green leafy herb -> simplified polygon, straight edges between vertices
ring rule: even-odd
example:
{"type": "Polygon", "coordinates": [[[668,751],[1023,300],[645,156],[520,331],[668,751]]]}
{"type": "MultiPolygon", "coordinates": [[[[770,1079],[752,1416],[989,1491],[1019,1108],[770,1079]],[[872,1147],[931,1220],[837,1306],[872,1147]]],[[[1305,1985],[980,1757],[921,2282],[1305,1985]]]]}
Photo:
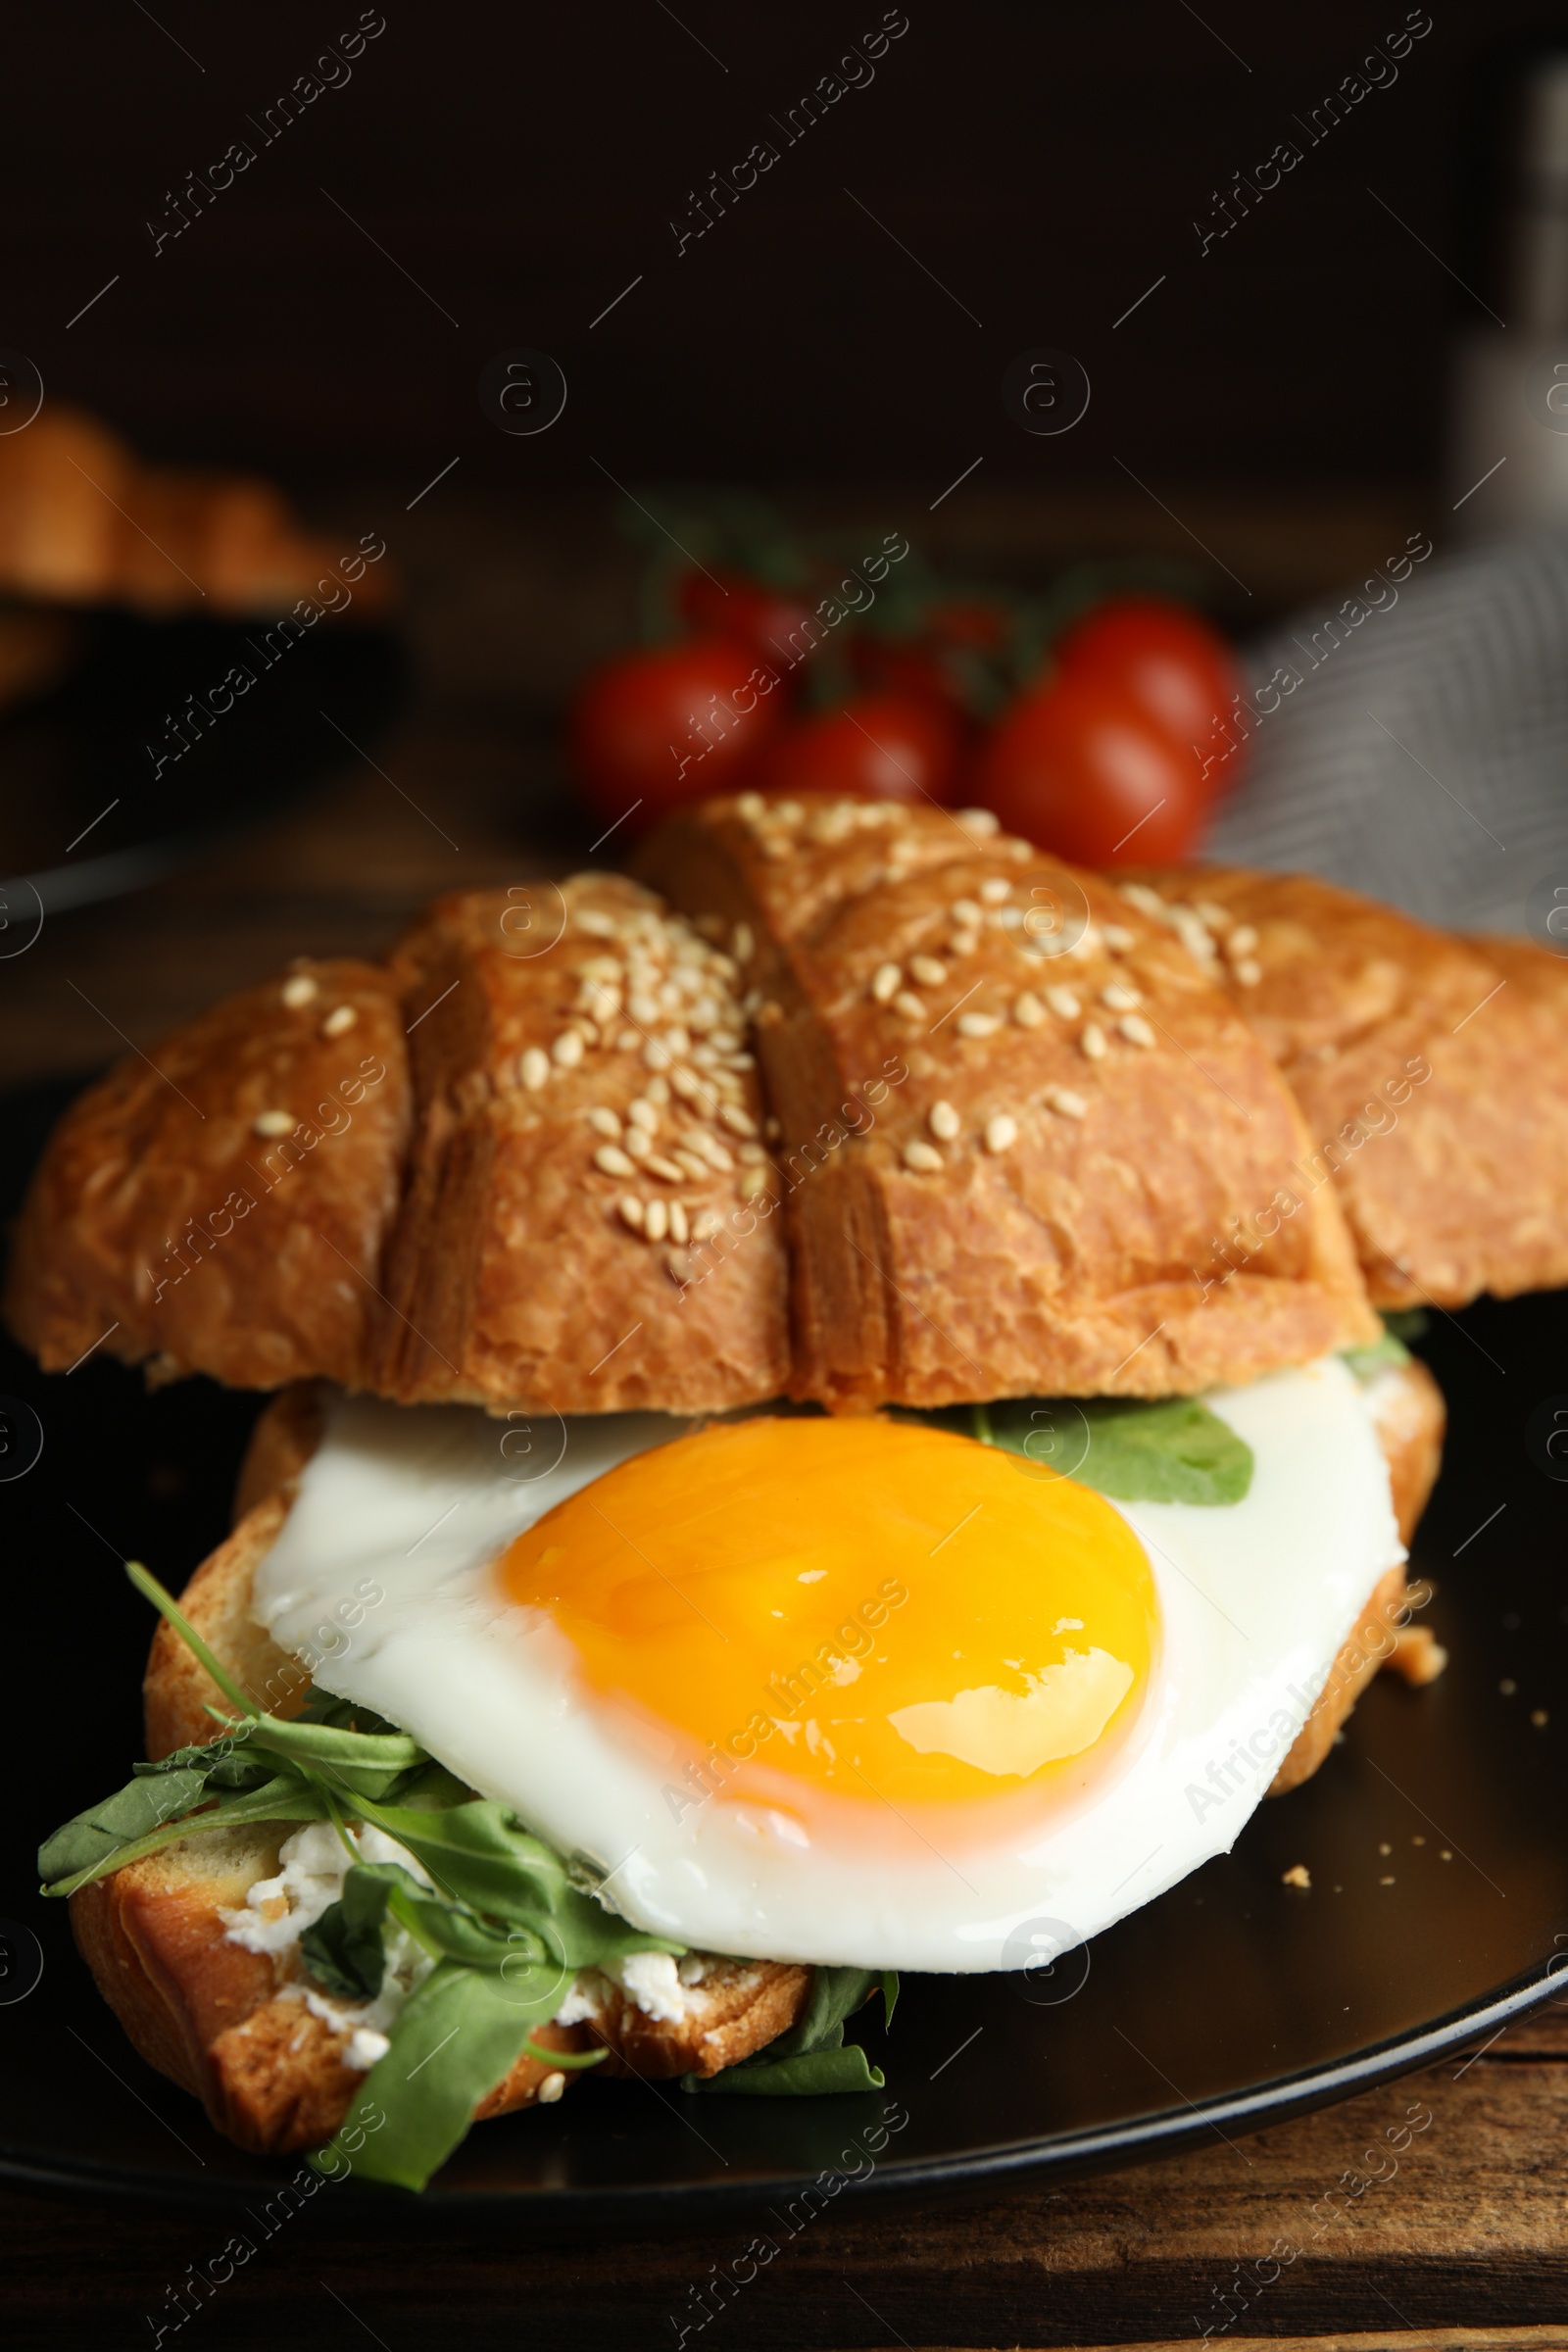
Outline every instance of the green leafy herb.
{"type": "MultiPolygon", "coordinates": [[[[683,1953],[683,1945],[630,1927],[576,1882],[566,1862],[499,1802],[478,1798],[410,1737],[368,1710],[316,1691],[288,1722],[261,1711],[226,1674],[168,1593],[138,1565],[126,1571],[193,1650],[237,1710],[220,1739],[137,1767],[126,1788],[75,1817],[44,1842],[38,1859],[46,1894],[61,1895],[178,1839],[243,1823],[333,1822],[351,1850],[347,1822],[369,1822],[399,1841],[429,1876],[429,1886],[400,1864],[350,1863],[339,1898],[300,1936],[303,1960],[330,1995],[353,2002],[374,2000],[385,1984],[388,1922],[401,1926],[436,1963],[401,2008],[345,2125],[313,2163],[418,2189],[463,2137],[477,2106],[524,2051],[560,2070],[593,2067],[607,2052],[552,2052],[529,2040],[531,2030],[553,2018],[580,1969],[612,1967],[636,1952],[683,1953]]],[[[767,2052],[703,2086],[778,2096],[880,2087],[883,2079],[858,2047],[844,2044],[844,2021],[880,1984],[891,2016],[898,1980],[856,1969],[817,1969],[802,2020],[767,2052]]]]}
{"type": "Polygon", "coordinates": [[[391,2028],[388,2050],[368,2073],[361,2092],[332,2140],[310,2160],[318,2171],[331,2174],[352,2169],[357,2177],[420,2189],[466,2133],[477,2105],[510,2073],[534,2025],[545,2022],[563,1997],[558,1976],[546,1970],[547,1984],[531,1987],[451,1959],[442,1960],[406,2002],[391,2028]]]}
{"type": "Polygon", "coordinates": [[[796,2025],[763,2050],[707,2079],[689,2073],[681,2079],[685,2091],[771,2096],[831,2095],[885,2086],[885,2076],[868,2061],[863,2048],[844,2040],[845,2021],[880,1987],[884,1996],[886,2020],[890,2024],[898,1993],[896,1973],[821,1967],[815,1969],[806,2007],[796,2025]]]}
{"type": "Polygon", "coordinates": [[[1046,1475],[1056,1469],[1117,1500],[1172,1501],[1210,1506],[1234,1504],[1245,1497],[1252,1481],[1253,1457],[1250,1446],[1199,1398],[1171,1398],[1152,1401],[1095,1398],[1054,1403],[1031,1399],[1006,1400],[974,1409],[975,1433],[985,1442],[1021,1455],[1046,1475]],[[1088,1428],[1088,1446],[1081,1461],[1072,1462],[1082,1438],[1079,1415],[1088,1428]]]}
{"type": "Polygon", "coordinates": [[[1407,1342],[1423,1336],[1429,1319],[1424,1308],[1387,1314],[1383,1319],[1384,1328],[1378,1340],[1366,1347],[1342,1350],[1344,1358],[1358,1381],[1365,1385],[1387,1369],[1403,1366],[1411,1360],[1407,1342]]]}

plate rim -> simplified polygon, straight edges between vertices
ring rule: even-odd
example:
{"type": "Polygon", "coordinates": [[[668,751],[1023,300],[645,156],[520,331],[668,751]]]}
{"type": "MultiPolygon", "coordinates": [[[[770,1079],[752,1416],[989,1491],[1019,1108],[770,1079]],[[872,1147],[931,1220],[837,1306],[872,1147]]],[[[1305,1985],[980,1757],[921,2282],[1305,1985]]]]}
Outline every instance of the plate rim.
{"type": "MultiPolygon", "coordinates": [[[[1507,1980],[1434,2021],[1341,2059],[1254,2085],[1077,2132],[1007,2141],[956,2154],[879,2162],[863,2181],[845,2176],[842,2184],[878,2200],[1049,2179],[1063,2180],[1180,2152],[1228,2123],[1249,2134],[1426,2068],[1494,2024],[1499,2030],[1546,2003],[1568,1969],[1568,1952],[1552,1951],[1539,1968],[1507,1980]]],[[[460,2188],[400,2192],[349,2180],[330,2210],[351,2212],[358,2223],[378,2215],[401,2225],[416,2209],[443,2221],[506,2214],[537,2226],[540,2234],[588,2228],[633,2235],[654,2225],[744,2212],[799,2195],[818,2181],[821,2174],[781,2173],[735,2181],[649,2181],[599,2188],[460,2188]]],[[[0,2139],[0,2182],[67,2194],[94,2193],[122,2203],[210,2208],[244,2204],[245,2184],[230,2178],[213,2181],[55,2155],[33,2156],[0,2139]]],[[[254,2193],[265,2198],[293,2178],[259,2179],[254,2193]]]]}

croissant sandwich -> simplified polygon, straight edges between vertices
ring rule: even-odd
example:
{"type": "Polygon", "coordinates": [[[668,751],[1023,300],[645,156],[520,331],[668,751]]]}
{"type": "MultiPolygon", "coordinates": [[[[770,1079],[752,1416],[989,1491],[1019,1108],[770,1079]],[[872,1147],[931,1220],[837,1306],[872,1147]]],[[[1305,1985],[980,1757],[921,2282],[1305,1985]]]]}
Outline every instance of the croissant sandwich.
{"type": "MultiPolygon", "coordinates": [[[[1247,893],[1269,879],[1225,875],[1196,915],[1170,876],[1116,887],[1004,835],[986,813],[742,793],[680,813],[644,844],[638,870],[443,899],[380,964],[304,959],[116,1068],[67,1112],[43,1156],[15,1231],[5,1314],[47,1369],[97,1353],[276,1394],[254,1430],[231,1534],[175,1599],[142,1567],[130,1573],[161,1614],[146,1680],[147,1759],[128,1786],[50,1838],[40,1867],[131,2039],[242,2144],[417,2187],[479,2117],[559,2097],[584,2069],[679,2078],[691,2093],[835,2092],[881,2081],[845,2022],[878,1992],[890,2018],[900,1971],[975,1973],[1040,1965],[1229,1848],[1259,1797],[1307,1777],[1380,1662],[1419,1683],[1443,1663],[1405,1587],[1404,1547],[1438,1470],[1443,1400],[1371,1301],[1403,1303],[1443,1218],[1437,1186],[1396,1236],[1342,1168],[1308,1183],[1324,1102],[1296,1084],[1305,1014],[1246,973],[1247,893]]],[[[1427,995],[1377,1045],[1429,1054],[1427,995]]],[[[1453,1280],[1508,1280],[1500,1261],[1465,1260],[1453,1280]]]]}

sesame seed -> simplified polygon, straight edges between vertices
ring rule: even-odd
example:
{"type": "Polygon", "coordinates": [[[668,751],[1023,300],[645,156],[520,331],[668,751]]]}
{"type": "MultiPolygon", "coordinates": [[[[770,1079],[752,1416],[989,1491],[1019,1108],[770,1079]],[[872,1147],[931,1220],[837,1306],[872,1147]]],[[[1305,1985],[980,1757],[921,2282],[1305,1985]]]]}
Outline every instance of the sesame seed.
{"type": "Polygon", "coordinates": [[[1101,1002],[1105,1007],[1115,1012],[1122,1013],[1135,1011],[1143,1001],[1141,992],[1136,988],[1122,982],[1111,982],[1101,991],[1101,1002]]]}
{"type": "Polygon", "coordinates": [[[947,966],[935,957],[925,955],[917,955],[910,957],[910,971],[913,978],[924,986],[939,986],[947,977],[947,966]]]}
{"type": "Polygon", "coordinates": [[[296,1123],[291,1113],[278,1109],[268,1109],[258,1114],[253,1121],[253,1130],[259,1136],[274,1138],[290,1133],[296,1123]]]}
{"type": "Polygon", "coordinates": [[[704,1182],[710,1172],[706,1159],[696,1152],[684,1146],[674,1148],[671,1155],[678,1161],[684,1171],[693,1181],[704,1182]]]}
{"type": "Polygon", "coordinates": [[[750,961],[755,948],[755,937],[751,926],[743,921],[737,921],[731,935],[731,953],[736,962],[743,964],[750,961]]]}
{"type": "Polygon", "coordinates": [[[875,1002],[885,1004],[891,1001],[901,987],[903,976],[901,967],[897,962],[885,961],[875,971],[869,985],[869,993],[875,1002]]]}
{"type": "Polygon", "coordinates": [[[636,1195],[622,1195],[616,1202],[617,1211],[625,1225],[633,1231],[641,1233],[644,1222],[644,1204],[636,1195]]]}
{"type": "Polygon", "coordinates": [[[1165,903],[1155,891],[1147,885],[1135,882],[1128,882],[1119,886],[1120,894],[1126,902],[1145,913],[1158,919],[1165,919],[1167,911],[1165,903]]]}
{"type": "Polygon", "coordinates": [[[792,800],[785,800],[775,804],[772,810],[772,818],[779,826],[790,827],[798,825],[803,821],[806,813],[803,804],[792,800]]]}
{"type": "MultiPolygon", "coordinates": [[[[693,1137],[693,1148],[702,1154],[709,1166],[719,1172],[727,1173],[732,1171],[735,1164],[734,1154],[715,1137],[702,1130],[693,1137]]],[[[760,1146],[748,1148],[760,1150],[760,1146]]]]}
{"type": "Polygon", "coordinates": [[[644,1097],[637,1097],[628,1104],[626,1115],[629,1122],[635,1127],[645,1130],[650,1134],[657,1132],[659,1121],[659,1113],[653,1102],[644,1097]]]}
{"type": "Polygon", "coordinates": [[[645,1157],[642,1164],[646,1172],[653,1174],[667,1183],[680,1183],[689,1173],[675,1160],[663,1153],[651,1153],[645,1157]]]}
{"type": "Polygon", "coordinates": [[[983,905],[1000,906],[1009,898],[1012,886],[1008,879],[1002,877],[991,877],[982,882],[979,887],[978,896],[983,905]]]}
{"type": "Polygon", "coordinates": [[[731,1073],[748,1071],[756,1067],[756,1056],[748,1052],[735,1052],[724,1056],[723,1065],[724,1069],[731,1073]]]}
{"type": "Polygon", "coordinates": [[[928,1121],[932,1134],[941,1141],[950,1142],[956,1140],[960,1132],[961,1124],[958,1112],[951,1102],[945,1100],[940,1100],[932,1105],[928,1115],[928,1121]]]}
{"type": "Polygon", "coordinates": [[[692,1223],[691,1234],[694,1243],[701,1244],[716,1236],[722,1228],[722,1217],[711,1208],[701,1211],[692,1223]]]}
{"type": "Polygon", "coordinates": [[[1001,1154],[1010,1149],[1017,1139],[1018,1129],[1016,1121],[1009,1114],[996,1114],[987,1122],[984,1132],[986,1148],[992,1154],[1001,1154]]]}
{"type": "Polygon", "coordinates": [[[1001,1016],[979,1011],[961,1013],[956,1025],[959,1034],[965,1038],[979,1039],[991,1036],[1002,1026],[1001,1016]]]}
{"type": "Polygon", "coordinates": [[[638,989],[632,993],[627,1009],[631,1019],[644,1027],[650,1025],[659,1018],[661,1009],[658,998],[645,990],[638,989]]]}
{"type": "Polygon", "coordinates": [[[1040,1025],[1045,1018],[1045,1008],[1040,1000],[1034,993],[1026,991],[1017,998],[1012,1007],[1012,1018],[1020,1027],[1031,1028],[1040,1025]]]}
{"type": "Polygon", "coordinates": [[[1196,902],[1196,911],[1210,930],[1216,932],[1227,932],[1231,927],[1235,919],[1229,909],[1214,902],[1208,901],[1196,902]]]}
{"type": "Polygon", "coordinates": [[[536,2094],[538,2103],[556,2103],[563,2097],[566,2083],[565,2075],[560,2071],[552,2071],[543,2078],[536,2094]]]}
{"type": "Polygon", "coordinates": [[[656,1197],[647,1203],[644,1212],[643,1232],[648,1240],[655,1243],[663,1241],[668,1231],[668,1210],[666,1202],[661,1198],[656,1197]]]}
{"type": "Polygon", "coordinates": [[[312,1002],[318,994],[318,982],[307,974],[300,973],[292,976],[284,982],[281,992],[282,1003],[291,1009],[299,1008],[312,1002]]]}
{"type": "Polygon", "coordinates": [[[721,1122],[732,1134],[747,1139],[755,1138],[759,1131],[755,1119],[738,1104],[727,1102],[721,1106],[718,1114],[721,1122]]]}
{"type": "Polygon", "coordinates": [[[1549,1719],[1547,1711],[1544,1709],[1538,1708],[1533,1710],[1530,1718],[1533,1728],[1543,1729],[1547,1726],[1549,1719]]]}
{"type": "Polygon", "coordinates": [[[551,1075],[551,1063],[548,1055],[539,1047],[530,1047],[523,1052],[519,1058],[518,1073],[521,1084],[530,1091],[539,1091],[547,1084],[551,1075]]]}
{"type": "Polygon", "coordinates": [[[618,1146],[607,1143],[598,1147],[593,1155],[593,1163],[602,1172],[615,1177],[628,1178],[634,1175],[636,1171],[632,1159],[618,1146]]]}
{"type": "Polygon", "coordinates": [[[662,1108],[668,1105],[670,1099],[670,1087],[667,1079],[662,1075],[655,1075],[646,1082],[643,1089],[643,1100],[662,1108]]]}
{"type": "Polygon", "coordinates": [[[622,1147],[633,1159],[646,1160],[653,1149],[653,1138],[649,1132],[640,1127],[628,1127],[621,1139],[622,1147]]]}
{"type": "Polygon", "coordinates": [[[1066,1020],[1077,1019],[1081,1010],[1080,999],[1072,990],[1064,986],[1054,985],[1045,991],[1045,1000],[1052,1011],[1066,1020]]]}
{"type": "Polygon", "coordinates": [[[901,990],[893,1000],[893,1009],[908,1020],[919,1021],[926,1017],[926,1008],[923,1001],[919,996],[908,990],[901,990]]]}
{"type": "Polygon", "coordinates": [[[947,941],[946,947],[949,956],[956,958],[961,957],[973,952],[979,944],[979,937],[977,933],[967,930],[955,932],[947,941]]]}
{"type": "Polygon", "coordinates": [[[666,1047],[657,1038],[649,1038],[644,1046],[642,1058],[646,1067],[652,1071],[661,1072],[668,1069],[672,1058],[666,1047]]]}
{"type": "Polygon", "coordinates": [[[1095,1060],[1103,1058],[1107,1052],[1107,1043],[1102,1029],[1096,1022],[1088,1022],[1080,1034],[1078,1044],[1085,1057],[1095,1060]]]}
{"type": "Polygon", "coordinates": [[[685,1204],[677,1199],[668,1203],[669,1239],[677,1245],[683,1246],[687,1243],[690,1231],[685,1204]]]}
{"type": "Polygon", "coordinates": [[[783,1132],[782,1121],[775,1115],[769,1114],[764,1121],[764,1134],[770,1142],[776,1142],[781,1139],[783,1132]]]}
{"type": "Polygon", "coordinates": [[[663,1032],[662,1041],[669,1053],[676,1057],[687,1055],[691,1049],[691,1038],[687,1028],[676,1023],[663,1032]]]}
{"type": "Polygon", "coordinates": [[[1089,1106],[1086,1099],[1069,1089],[1057,1087],[1048,1089],[1045,1098],[1049,1107],[1060,1115],[1074,1119],[1085,1118],[1089,1106]]]}
{"type": "Polygon", "coordinates": [[[701,1099],[706,1104],[714,1101],[714,1090],[703,1080],[695,1070],[685,1064],[679,1064],[669,1072],[669,1084],[680,1100],[690,1102],[701,1099]]]}
{"type": "Polygon", "coordinates": [[[956,811],[956,822],[966,832],[983,838],[995,835],[999,829],[999,819],[991,809],[975,808],[956,811]]]}
{"type": "Polygon", "coordinates": [[[982,909],[973,899],[961,899],[952,904],[950,912],[955,922],[964,928],[978,928],[983,920],[982,909]]]}
{"type": "Polygon", "coordinates": [[[1107,950],[1110,954],[1119,956],[1130,952],[1136,943],[1134,933],[1122,925],[1107,923],[1102,926],[1102,936],[1107,950]]]}
{"type": "Polygon", "coordinates": [[[738,1188],[743,1198],[749,1199],[768,1188],[771,1171],[766,1165],[756,1165],[742,1168],[738,1180],[738,1188]]]}
{"type": "Polygon", "coordinates": [[[1243,987],[1253,987],[1259,984],[1263,976],[1261,965],[1255,959],[1244,958],[1233,964],[1233,978],[1243,987]]]}
{"type": "Polygon", "coordinates": [[[583,1058],[585,1049],[581,1034],[576,1029],[567,1029],[556,1037],[551,1048],[551,1058],[560,1069],[570,1069],[579,1065],[583,1058]]]}
{"type": "Polygon", "coordinates": [[[356,1024],[358,1017],[357,1009],[352,1005],[346,1004],[339,1005],[328,1014],[321,1027],[321,1036],[329,1038],[335,1038],[347,1032],[356,1024]]]}
{"type": "Polygon", "coordinates": [[[915,1138],[906,1143],[903,1151],[904,1165],[912,1172],[937,1172],[942,1170],[946,1164],[940,1152],[922,1139],[915,1138]]]}
{"type": "Polygon", "coordinates": [[[747,791],[738,797],[735,805],[737,814],[750,823],[755,822],[764,814],[766,805],[761,795],[754,791],[747,791]]]}
{"type": "Polygon", "coordinates": [[[1231,930],[1225,942],[1225,953],[1232,958],[1250,956],[1254,952],[1258,944],[1258,934],[1254,925],[1243,924],[1231,930]]]}
{"type": "Polygon", "coordinates": [[[635,1029],[625,1028],[618,1032],[615,1041],[616,1050],[626,1053],[634,1052],[641,1042],[640,1035],[635,1029]]]}
{"type": "Polygon", "coordinates": [[[1015,931],[1024,927],[1026,919],[1025,909],[1017,906],[1009,905],[1001,907],[992,917],[993,921],[1006,931],[1015,931]]]}
{"type": "Polygon", "coordinates": [[[592,908],[581,908],[575,913],[576,928],[590,936],[605,938],[613,936],[616,928],[614,917],[604,910],[592,908]]]}
{"type": "Polygon", "coordinates": [[[587,1114],[589,1123],[597,1133],[612,1142],[618,1142],[621,1137],[621,1122],[613,1111],[604,1106],[594,1106],[587,1114]]]}

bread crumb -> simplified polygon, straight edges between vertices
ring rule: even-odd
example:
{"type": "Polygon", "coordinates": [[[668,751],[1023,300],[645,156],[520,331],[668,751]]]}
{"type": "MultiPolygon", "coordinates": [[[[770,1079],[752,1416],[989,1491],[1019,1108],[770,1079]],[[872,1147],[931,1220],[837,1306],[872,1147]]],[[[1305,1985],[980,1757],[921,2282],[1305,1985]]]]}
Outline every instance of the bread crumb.
{"type": "Polygon", "coordinates": [[[1309,1871],[1304,1864],[1298,1863],[1282,1873],[1282,1884],[1303,1890],[1310,1890],[1311,1882],[1309,1871]]]}
{"type": "Polygon", "coordinates": [[[565,2077],[563,2072],[553,2071],[544,2078],[538,2088],[537,2097],[539,2103],[554,2103],[562,2099],[565,2086],[565,2077]]]}
{"type": "Polygon", "coordinates": [[[1499,1694],[1510,1697],[1516,1694],[1517,1685],[1515,1681],[1510,1678],[1505,1678],[1498,1683],[1499,1694]]]}
{"type": "Polygon", "coordinates": [[[1544,1729],[1550,1719],[1546,1710],[1539,1708],[1532,1711],[1531,1722],[1533,1727],[1539,1729],[1544,1729]]]}
{"type": "Polygon", "coordinates": [[[1430,1628],[1423,1626],[1410,1626],[1396,1631],[1393,1649],[1386,1663],[1404,1678],[1413,1687],[1421,1687],[1434,1681],[1443,1673],[1448,1661],[1448,1654],[1430,1628]]]}

